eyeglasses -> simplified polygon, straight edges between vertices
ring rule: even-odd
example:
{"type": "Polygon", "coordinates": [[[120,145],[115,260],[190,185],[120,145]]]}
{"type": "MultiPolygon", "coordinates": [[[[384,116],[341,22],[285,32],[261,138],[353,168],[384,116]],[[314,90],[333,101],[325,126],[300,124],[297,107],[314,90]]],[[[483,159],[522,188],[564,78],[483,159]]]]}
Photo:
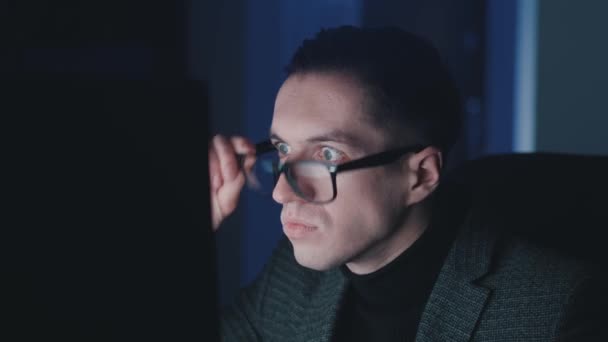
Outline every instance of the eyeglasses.
{"type": "Polygon", "coordinates": [[[294,193],[306,201],[318,204],[324,204],[333,201],[337,197],[336,175],[342,172],[385,165],[394,162],[407,153],[419,153],[425,146],[418,145],[392,149],[337,165],[320,161],[306,160],[289,161],[281,163],[278,157],[278,153],[268,153],[277,151],[270,139],[256,144],[256,160],[251,171],[247,175],[247,182],[250,188],[262,193],[271,194],[281,174],[285,174],[287,181],[294,193]]]}

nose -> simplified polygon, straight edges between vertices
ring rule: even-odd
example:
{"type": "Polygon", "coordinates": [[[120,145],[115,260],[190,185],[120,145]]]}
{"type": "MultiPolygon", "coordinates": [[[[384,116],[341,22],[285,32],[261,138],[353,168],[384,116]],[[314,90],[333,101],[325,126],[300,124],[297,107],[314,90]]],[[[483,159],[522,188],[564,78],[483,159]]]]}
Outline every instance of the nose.
{"type": "Polygon", "coordinates": [[[287,181],[285,174],[282,173],[279,177],[275,186],[272,193],[272,196],[275,201],[281,204],[285,204],[294,201],[301,200],[293,190],[287,181]]]}

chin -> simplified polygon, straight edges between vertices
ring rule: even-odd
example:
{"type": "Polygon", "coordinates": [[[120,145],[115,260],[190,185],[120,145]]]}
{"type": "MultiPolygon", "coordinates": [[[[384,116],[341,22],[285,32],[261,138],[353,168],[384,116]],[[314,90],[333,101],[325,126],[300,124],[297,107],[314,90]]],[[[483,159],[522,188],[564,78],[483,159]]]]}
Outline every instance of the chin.
{"type": "Polygon", "coordinates": [[[306,268],[311,269],[317,271],[326,271],[341,265],[342,263],[326,255],[321,255],[312,251],[304,251],[294,246],[294,256],[298,264],[306,268]]]}

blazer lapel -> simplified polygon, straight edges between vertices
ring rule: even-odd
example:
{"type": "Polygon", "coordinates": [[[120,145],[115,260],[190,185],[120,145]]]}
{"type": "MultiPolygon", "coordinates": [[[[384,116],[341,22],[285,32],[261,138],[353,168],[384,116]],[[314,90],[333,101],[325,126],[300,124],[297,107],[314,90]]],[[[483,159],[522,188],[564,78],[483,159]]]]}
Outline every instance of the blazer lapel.
{"type": "MultiPolygon", "coordinates": [[[[488,229],[481,229],[476,231],[466,228],[455,241],[446,259],[421,317],[416,338],[416,342],[447,341],[469,341],[479,318],[488,300],[491,290],[475,283],[475,281],[488,273],[490,262],[497,236],[488,229]]],[[[468,223],[464,227],[475,227],[476,225],[468,223]]]]}

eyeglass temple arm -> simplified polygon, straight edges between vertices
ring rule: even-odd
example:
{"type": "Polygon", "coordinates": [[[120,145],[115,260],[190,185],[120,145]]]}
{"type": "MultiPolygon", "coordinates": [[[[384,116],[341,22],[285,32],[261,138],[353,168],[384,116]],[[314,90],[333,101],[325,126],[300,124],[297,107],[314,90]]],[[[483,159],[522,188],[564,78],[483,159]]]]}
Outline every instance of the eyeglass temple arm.
{"type": "MultiPolygon", "coordinates": [[[[270,140],[265,140],[255,144],[255,147],[256,155],[261,155],[268,152],[272,151],[276,148],[275,147],[270,140]]],[[[238,165],[242,165],[243,162],[246,156],[245,154],[236,154],[238,163],[238,165]]]]}
{"type": "Polygon", "coordinates": [[[256,155],[259,155],[275,150],[275,147],[270,140],[265,140],[260,142],[256,143],[255,147],[256,151],[256,155]]]}
{"type": "Polygon", "coordinates": [[[373,167],[383,165],[388,163],[394,161],[403,155],[407,153],[416,153],[421,151],[425,146],[417,145],[419,146],[415,146],[390,150],[349,162],[343,164],[337,165],[336,172],[344,171],[363,168],[369,167],[373,167]]]}

